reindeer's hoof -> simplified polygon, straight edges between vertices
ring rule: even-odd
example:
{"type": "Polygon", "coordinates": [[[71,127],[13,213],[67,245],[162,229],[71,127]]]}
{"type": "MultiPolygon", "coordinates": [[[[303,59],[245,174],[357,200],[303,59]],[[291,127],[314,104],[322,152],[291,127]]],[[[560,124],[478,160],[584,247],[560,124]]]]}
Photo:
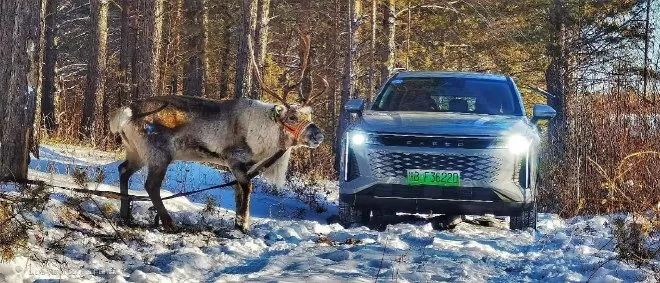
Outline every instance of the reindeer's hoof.
{"type": "Polygon", "coordinates": [[[133,219],[127,219],[129,220],[123,219],[122,219],[120,223],[125,226],[130,228],[134,228],[140,226],[131,220],[133,219]]]}
{"type": "Polygon", "coordinates": [[[173,223],[168,223],[170,224],[163,224],[163,228],[165,233],[176,233],[180,231],[180,227],[179,227],[173,223]]]}
{"type": "MultiPolygon", "coordinates": [[[[161,217],[160,219],[162,223],[163,228],[166,233],[174,233],[179,232],[180,229],[169,216],[165,216],[167,217],[161,217]]],[[[155,225],[158,225],[158,216],[157,214],[155,221],[155,225]]]]}
{"type": "Polygon", "coordinates": [[[246,226],[248,225],[238,224],[240,223],[235,223],[235,229],[240,231],[244,234],[247,234],[249,231],[248,227],[246,226]]]}
{"type": "Polygon", "coordinates": [[[127,217],[122,215],[117,222],[118,223],[121,225],[129,226],[130,227],[132,223],[132,219],[131,217],[127,217]]]}

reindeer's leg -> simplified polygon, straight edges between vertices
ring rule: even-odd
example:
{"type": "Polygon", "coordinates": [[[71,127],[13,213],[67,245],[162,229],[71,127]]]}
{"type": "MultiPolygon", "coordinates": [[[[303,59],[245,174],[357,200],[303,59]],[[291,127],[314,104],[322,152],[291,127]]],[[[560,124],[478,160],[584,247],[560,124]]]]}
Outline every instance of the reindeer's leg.
{"type": "Polygon", "coordinates": [[[249,180],[245,184],[241,184],[241,189],[243,190],[242,195],[242,209],[240,213],[243,219],[243,225],[242,229],[241,229],[244,233],[248,231],[249,225],[250,202],[250,198],[252,190],[252,182],[253,181],[249,180]]]}
{"type": "Polygon", "coordinates": [[[252,164],[237,164],[229,167],[231,171],[237,181],[237,185],[235,187],[236,213],[235,227],[244,233],[247,233],[249,226],[249,202],[252,189],[252,183],[248,176],[247,172],[251,165],[252,164]]]}
{"type": "Polygon", "coordinates": [[[169,162],[161,164],[155,165],[149,165],[148,170],[148,175],[145,184],[145,189],[149,196],[166,231],[173,232],[177,229],[174,223],[164,205],[160,195],[160,191],[163,179],[164,179],[169,162]]]}
{"type": "MultiPolygon", "coordinates": [[[[128,194],[129,182],[130,177],[143,166],[137,161],[132,160],[129,155],[128,157],[124,162],[119,165],[120,181],[120,193],[126,195],[128,194]]],[[[120,216],[126,225],[130,225],[132,219],[131,216],[131,204],[129,200],[123,197],[121,200],[120,212],[120,216]]]]}
{"type": "Polygon", "coordinates": [[[252,185],[251,180],[247,182],[239,182],[235,188],[236,198],[236,213],[235,228],[246,234],[249,229],[249,218],[250,200],[250,196],[252,189],[252,185]]]}
{"type": "Polygon", "coordinates": [[[243,191],[242,187],[240,183],[238,183],[234,186],[235,200],[235,205],[236,209],[235,210],[236,214],[235,219],[235,229],[237,229],[242,230],[243,222],[244,222],[241,214],[240,213],[243,209],[242,204],[243,206],[242,198],[243,200],[243,191]]]}

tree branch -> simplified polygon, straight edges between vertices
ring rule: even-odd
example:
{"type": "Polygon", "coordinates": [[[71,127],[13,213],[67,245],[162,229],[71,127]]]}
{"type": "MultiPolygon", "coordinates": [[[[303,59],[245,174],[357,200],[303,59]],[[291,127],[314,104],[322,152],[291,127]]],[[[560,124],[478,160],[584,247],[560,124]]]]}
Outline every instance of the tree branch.
{"type": "Polygon", "coordinates": [[[453,12],[457,14],[461,14],[460,13],[457,9],[453,7],[453,4],[457,3],[459,1],[453,1],[447,3],[443,5],[433,4],[424,4],[413,6],[409,8],[405,8],[400,10],[395,14],[395,18],[397,18],[404,13],[406,13],[410,10],[421,9],[438,9],[445,10],[453,12]]]}

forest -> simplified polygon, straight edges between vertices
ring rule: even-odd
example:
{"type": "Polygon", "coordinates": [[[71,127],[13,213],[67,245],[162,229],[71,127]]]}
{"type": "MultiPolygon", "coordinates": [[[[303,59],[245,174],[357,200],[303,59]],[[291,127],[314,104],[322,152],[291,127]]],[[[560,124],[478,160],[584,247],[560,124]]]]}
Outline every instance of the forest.
{"type": "MultiPolygon", "coordinates": [[[[188,95],[224,101],[243,97],[277,103],[276,99],[264,91],[252,63],[269,88],[279,91],[299,80],[288,102],[302,101],[327,86],[327,90],[313,101],[314,121],[325,132],[325,142],[315,150],[298,150],[292,159],[290,175],[311,181],[336,180],[339,158],[336,153],[351,118],[343,108],[349,99],[362,98],[369,102],[391,75],[404,70],[442,70],[504,74],[512,77],[520,89],[528,115],[535,103],[547,103],[557,111],[557,117],[543,125],[543,158],[541,166],[539,210],[567,217],[631,212],[647,220],[639,233],[656,241],[660,228],[660,69],[660,1],[650,0],[530,0],[508,1],[478,0],[19,0],[0,0],[0,179],[19,183],[28,180],[29,162],[39,158],[39,145],[58,144],[76,145],[111,152],[120,150],[119,138],[109,132],[109,115],[121,106],[143,98],[167,95],[188,95]],[[309,60],[303,60],[305,40],[309,40],[309,60]]],[[[628,247],[630,260],[657,258],[658,251],[648,252],[639,243],[628,247]]],[[[11,205],[0,196],[3,210],[11,205]]],[[[636,222],[629,222],[624,230],[630,231],[636,222]]],[[[4,214],[0,214],[0,220],[14,221],[4,214]]]]}

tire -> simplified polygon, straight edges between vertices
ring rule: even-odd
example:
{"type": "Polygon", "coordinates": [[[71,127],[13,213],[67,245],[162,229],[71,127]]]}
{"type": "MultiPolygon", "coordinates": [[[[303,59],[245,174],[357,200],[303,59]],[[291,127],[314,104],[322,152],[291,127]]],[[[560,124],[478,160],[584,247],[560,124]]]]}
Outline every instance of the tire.
{"type": "Polygon", "coordinates": [[[339,203],[339,223],[346,228],[350,228],[353,224],[365,225],[369,224],[371,211],[357,208],[354,204],[345,202],[340,200],[339,203]]]}
{"type": "Polygon", "coordinates": [[[523,210],[521,214],[516,216],[510,216],[510,221],[509,225],[511,230],[524,230],[528,228],[532,228],[536,230],[537,218],[537,206],[535,201],[529,209],[523,210]]]}

